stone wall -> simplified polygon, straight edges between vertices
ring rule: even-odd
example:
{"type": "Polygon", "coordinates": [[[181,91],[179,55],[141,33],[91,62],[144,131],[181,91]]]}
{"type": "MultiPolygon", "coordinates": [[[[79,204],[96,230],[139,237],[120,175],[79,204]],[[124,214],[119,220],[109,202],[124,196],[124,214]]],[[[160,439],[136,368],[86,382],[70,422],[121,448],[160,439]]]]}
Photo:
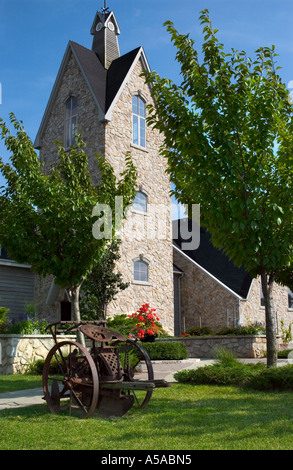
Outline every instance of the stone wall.
{"type": "MultiPolygon", "coordinates": [[[[264,306],[261,306],[260,295],[260,277],[254,279],[252,283],[247,301],[242,301],[240,308],[240,323],[245,324],[249,321],[253,323],[257,322],[265,324],[265,310],[264,306]]],[[[289,308],[288,299],[288,288],[275,283],[273,291],[273,296],[276,313],[276,324],[277,330],[281,335],[281,321],[285,322],[283,327],[288,328],[289,324],[293,321],[293,309],[289,308]]]]}
{"type": "MultiPolygon", "coordinates": [[[[25,372],[28,366],[33,363],[33,361],[40,359],[45,359],[48,353],[55,343],[51,335],[18,335],[2,334],[0,337],[0,375],[16,374],[25,372]]],[[[75,340],[75,335],[66,335],[66,339],[71,340],[75,340]]],[[[64,339],[64,335],[60,338],[64,339]]]]}
{"type": "MultiPolygon", "coordinates": [[[[86,151],[89,156],[89,166],[94,179],[97,174],[94,157],[95,151],[104,155],[113,167],[118,178],[125,168],[125,153],[130,151],[138,173],[137,190],[142,190],[148,197],[148,210],[146,214],[132,211],[121,231],[121,258],[117,264],[117,268],[123,275],[123,280],[130,283],[129,287],[117,295],[116,300],[109,305],[107,313],[110,317],[116,314],[134,312],[144,303],[148,302],[157,312],[166,330],[172,334],[174,329],[173,268],[170,183],[166,170],[166,162],[159,152],[162,138],[157,130],[147,127],[146,132],[146,148],[132,145],[132,95],[139,94],[150,104],[152,100],[149,86],[140,75],[144,68],[140,59],[136,65],[116,102],[109,122],[99,121],[98,109],[72,54],[68,62],[47,126],[43,135],[40,158],[46,162],[46,169],[56,160],[57,152],[53,142],[64,139],[64,104],[67,97],[72,94],[76,96],[78,101],[78,130],[87,144],[86,151]],[[141,256],[149,263],[149,281],[144,283],[134,282],[133,261],[141,256]]],[[[47,315],[53,312],[58,320],[60,316],[60,295],[53,306],[48,307],[45,303],[51,280],[38,278],[36,282],[36,301],[39,311],[47,315]]]]}
{"type": "MultiPolygon", "coordinates": [[[[175,338],[173,339],[168,338],[157,340],[160,341],[179,341],[185,345],[188,352],[188,356],[191,358],[215,358],[215,352],[217,348],[222,347],[230,350],[235,354],[237,358],[260,358],[264,357],[266,350],[266,339],[265,335],[248,335],[246,336],[220,336],[198,337],[175,338]]],[[[281,347],[281,340],[278,336],[278,343],[280,349],[281,347]]]]}
{"type": "Polygon", "coordinates": [[[165,329],[173,334],[174,328],[173,269],[172,236],[171,229],[172,218],[171,213],[170,181],[166,171],[166,162],[159,152],[162,142],[162,138],[156,129],[146,127],[146,147],[142,148],[132,144],[132,95],[139,94],[148,104],[153,102],[149,86],[144,83],[144,79],[140,76],[143,70],[140,59],[135,67],[115,105],[110,122],[106,124],[105,139],[105,155],[115,169],[117,176],[124,167],[125,152],[130,151],[138,173],[137,188],[146,194],[148,198],[147,213],[130,211],[121,231],[121,257],[117,264],[117,268],[123,275],[124,281],[130,284],[126,290],[119,293],[114,301],[108,306],[107,313],[112,316],[121,313],[133,313],[144,303],[148,302],[152,308],[156,308],[158,314],[165,329]],[[141,256],[149,263],[149,279],[147,283],[134,282],[133,261],[141,256]]]}
{"type": "Polygon", "coordinates": [[[182,255],[178,251],[174,250],[174,264],[180,268],[184,273],[183,277],[180,280],[181,284],[181,312],[183,321],[182,330],[186,331],[189,327],[200,326],[210,327],[215,331],[219,330],[223,327],[233,327],[237,321],[239,305],[239,298],[220,284],[213,278],[182,255]]]}

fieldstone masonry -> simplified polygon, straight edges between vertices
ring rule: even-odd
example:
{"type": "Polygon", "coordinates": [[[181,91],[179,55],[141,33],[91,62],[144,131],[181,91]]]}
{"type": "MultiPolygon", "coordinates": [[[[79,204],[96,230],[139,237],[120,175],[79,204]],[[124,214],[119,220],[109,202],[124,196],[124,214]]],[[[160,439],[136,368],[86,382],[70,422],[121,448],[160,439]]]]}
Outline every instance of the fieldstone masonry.
{"type": "MultiPolygon", "coordinates": [[[[237,358],[252,358],[259,359],[265,357],[266,347],[266,339],[265,335],[248,335],[246,336],[219,336],[199,337],[171,338],[161,339],[158,341],[179,341],[185,345],[188,353],[188,357],[193,358],[215,358],[216,349],[222,347],[233,352],[237,358]]],[[[283,349],[293,345],[283,345],[279,336],[277,339],[279,349],[283,349]]]]}
{"type": "MultiPolygon", "coordinates": [[[[43,133],[40,157],[45,163],[46,170],[57,159],[57,150],[53,142],[64,140],[64,104],[68,96],[73,95],[78,99],[78,130],[87,144],[86,151],[89,157],[89,165],[94,182],[98,177],[94,155],[97,151],[111,163],[118,178],[125,168],[125,155],[129,150],[138,173],[137,190],[142,190],[148,197],[148,210],[146,214],[131,211],[121,231],[121,257],[117,264],[117,269],[123,274],[124,282],[131,283],[128,288],[118,294],[116,299],[108,306],[107,313],[110,317],[115,314],[135,312],[142,304],[148,302],[157,312],[166,330],[172,334],[174,326],[173,269],[170,181],[166,171],[166,162],[159,153],[162,137],[157,130],[147,127],[146,132],[146,147],[143,148],[132,144],[132,95],[139,94],[148,104],[153,101],[149,87],[140,75],[144,69],[142,59],[138,60],[115,103],[110,121],[100,121],[97,107],[74,57],[71,52],[46,128],[43,133]],[[141,256],[147,261],[149,268],[149,280],[144,283],[134,282],[133,261],[141,256]]],[[[53,313],[58,320],[60,316],[60,301],[63,296],[62,292],[52,307],[45,304],[51,280],[38,278],[36,282],[36,292],[35,296],[39,311],[43,314],[53,313]]]]}
{"type": "MultiPolygon", "coordinates": [[[[4,335],[0,335],[0,375],[24,373],[30,364],[39,359],[45,359],[48,353],[55,343],[51,335],[14,335],[6,334],[4,335]]],[[[67,335],[66,339],[75,341],[76,337],[72,335],[67,335]]]]}

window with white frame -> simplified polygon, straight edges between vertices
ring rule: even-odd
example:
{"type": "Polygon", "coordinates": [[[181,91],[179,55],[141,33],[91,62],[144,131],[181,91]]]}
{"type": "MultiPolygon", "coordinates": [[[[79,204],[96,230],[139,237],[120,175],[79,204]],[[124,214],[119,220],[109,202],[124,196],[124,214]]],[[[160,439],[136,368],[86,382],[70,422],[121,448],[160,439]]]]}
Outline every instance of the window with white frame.
{"type": "Polygon", "coordinates": [[[147,203],[148,199],[146,195],[143,192],[139,191],[138,191],[133,201],[133,209],[137,211],[144,212],[146,213],[147,211],[147,203]]]}
{"type": "Polygon", "coordinates": [[[65,129],[64,144],[66,149],[75,144],[75,138],[77,123],[77,99],[75,96],[71,96],[66,102],[65,107],[65,129]]]}
{"type": "Polygon", "coordinates": [[[144,282],[148,282],[149,273],[148,270],[148,264],[144,261],[140,260],[138,261],[134,261],[134,281],[144,282]]]}
{"type": "Polygon", "coordinates": [[[146,145],[146,105],[144,100],[140,96],[136,95],[132,97],[132,108],[133,130],[133,144],[143,147],[147,146],[146,145]]]}

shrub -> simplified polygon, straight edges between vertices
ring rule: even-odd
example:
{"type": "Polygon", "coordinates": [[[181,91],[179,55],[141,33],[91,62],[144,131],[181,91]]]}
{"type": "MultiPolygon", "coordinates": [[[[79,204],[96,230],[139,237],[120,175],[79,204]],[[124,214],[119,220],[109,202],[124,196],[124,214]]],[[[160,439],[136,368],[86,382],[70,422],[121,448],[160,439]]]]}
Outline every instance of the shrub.
{"type": "Polygon", "coordinates": [[[181,342],[166,341],[166,342],[143,343],[142,345],[149,355],[151,360],[176,360],[187,359],[188,355],[186,348],[181,342]]]}
{"type": "Polygon", "coordinates": [[[216,348],[215,347],[214,352],[216,362],[222,365],[223,366],[232,366],[236,365],[240,363],[236,356],[234,352],[229,349],[222,346],[220,346],[216,348]]]}
{"type": "Polygon", "coordinates": [[[283,359],[281,358],[287,359],[289,354],[293,351],[292,349],[284,349],[286,350],[278,351],[278,358],[283,359]]]}
{"type": "Polygon", "coordinates": [[[250,323],[250,324],[243,326],[236,326],[231,328],[225,327],[221,328],[217,333],[217,335],[250,335],[265,334],[265,329],[263,325],[258,323],[254,323],[254,324],[250,323]]]}
{"type": "Polygon", "coordinates": [[[10,310],[4,307],[0,307],[0,334],[6,333],[8,328],[8,322],[7,315],[9,311],[10,310]]]}
{"type": "Polygon", "coordinates": [[[211,328],[207,327],[194,326],[186,330],[186,332],[182,334],[182,337],[193,336],[205,336],[212,335],[214,334],[211,328]]]}
{"type": "Polygon", "coordinates": [[[135,318],[131,318],[129,317],[125,314],[120,314],[116,315],[112,318],[107,319],[107,328],[113,329],[114,330],[120,333],[126,337],[127,338],[131,332],[132,328],[136,325],[137,322],[135,318]]]}
{"type": "Polygon", "coordinates": [[[13,323],[7,331],[8,334],[22,334],[26,335],[35,334],[47,334],[47,332],[45,331],[48,324],[45,320],[37,320],[35,321],[27,320],[17,322],[13,323]]]}
{"type": "Polygon", "coordinates": [[[220,363],[215,363],[215,364],[197,368],[197,369],[186,370],[180,371],[174,374],[174,378],[180,383],[215,385],[229,385],[244,386],[251,376],[258,375],[260,370],[264,369],[265,365],[260,363],[258,364],[243,364],[239,362],[235,362],[234,365],[227,366],[220,363]]]}
{"type": "Polygon", "coordinates": [[[267,368],[263,370],[258,374],[250,377],[246,384],[250,388],[260,391],[286,391],[293,390],[293,366],[290,364],[279,367],[273,367],[267,368]]]}

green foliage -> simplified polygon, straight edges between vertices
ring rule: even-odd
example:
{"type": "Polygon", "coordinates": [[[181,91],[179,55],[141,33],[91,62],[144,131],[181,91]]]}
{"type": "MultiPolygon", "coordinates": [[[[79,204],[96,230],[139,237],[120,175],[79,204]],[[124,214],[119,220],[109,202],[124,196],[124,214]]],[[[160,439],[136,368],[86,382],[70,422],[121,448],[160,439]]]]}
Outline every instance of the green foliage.
{"type": "Polygon", "coordinates": [[[264,391],[293,391],[293,366],[290,364],[279,367],[271,367],[264,370],[260,373],[254,376],[251,376],[247,382],[246,386],[255,390],[264,391]]]}
{"type": "Polygon", "coordinates": [[[197,368],[198,369],[193,369],[180,371],[174,374],[174,378],[180,383],[186,383],[196,385],[234,385],[241,386],[248,380],[251,375],[258,374],[259,370],[265,368],[265,365],[261,364],[260,366],[243,364],[239,363],[229,367],[221,364],[215,364],[197,368]]]}
{"type": "Polygon", "coordinates": [[[284,324],[284,320],[282,318],[281,323],[281,335],[282,341],[286,344],[290,343],[292,340],[293,335],[292,334],[292,322],[289,323],[288,328],[285,328],[284,324]]]}
{"type": "Polygon", "coordinates": [[[8,321],[7,314],[9,313],[9,309],[8,309],[4,307],[0,307],[0,334],[6,333],[7,331],[8,325],[9,319],[8,321]]]}
{"type": "Polygon", "coordinates": [[[127,314],[116,314],[118,315],[114,315],[114,317],[107,319],[107,327],[116,331],[128,338],[131,333],[132,328],[136,325],[136,319],[134,318],[128,317],[127,314]]]}
{"type": "Polygon", "coordinates": [[[287,359],[289,354],[292,352],[292,349],[287,349],[279,351],[278,352],[278,358],[283,359],[287,359]]]}
{"type": "Polygon", "coordinates": [[[11,325],[6,332],[9,334],[21,334],[25,335],[40,334],[49,334],[45,331],[48,324],[49,323],[45,320],[38,320],[40,319],[32,320],[29,319],[17,322],[16,322],[11,325]]]}
{"type": "Polygon", "coordinates": [[[107,241],[105,238],[97,239],[92,234],[93,223],[100,219],[103,214],[96,214],[93,210],[97,203],[109,205],[112,212],[112,236],[115,232],[115,196],[123,196],[123,211],[131,203],[135,195],[136,171],[129,154],[125,158],[125,169],[120,175],[120,179],[116,178],[113,168],[102,156],[96,154],[96,164],[99,181],[93,180],[89,170],[88,158],[84,150],[85,145],[80,136],[76,136],[76,143],[68,152],[59,144],[57,161],[48,169],[44,167],[22,125],[11,112],[10,119],[16,133],[15,137],[0,118],[0,135],[7,149],[11,153],[10,164],[5,164],[0,157],[0,170],[6,181],[6,187],[2,187],[0,191],[1,216],[0,223],[0,244],[4,246],[10,257],[21,263],[31,264],[33,271],[42,276],[53,275],[58,286],[68,288],[73,300],[74,320],[79,320],[78,298],[81,284],[97,263],[107,241]]]}
{"type": "Polygon", "coordinates": [[[105,311],[106,307],[115,297],[120,290],[124,290],[128,287],[129,283],[123,283],[122,274],[116,270],[116,261],[120,258],[119,251],[119,240],[113,239],[104,249],[97,263],[84,282],[82,288],[82,297],[80,302],[81,318],[84,320],[90,320],[105,319],[105,311]]]}
{"type": "Polygon", "coordinates": [[[265,329],[263,325],[256,323],[255,324],[249,323],[248,325],[244,325],[238,326],[232,328],[224,327],[217,332],[218,335],[250,335],[265,334],[265,329]]]}
{"type": "Polygon", "coordinates": [[[205,336],[212,335],[214,334],[213,330],[209,327],[206,327],[195,326],[188,328],[184,334],[182,334],[183,337],[190,336],[205,336]]]}
{"type": "Polygon", "coordinates": [[[268,365],[275,363],[277,356],[276,338],[273,319],[274,311],[271,295],[274,281],[282,270],[291,270],[293,261],[293,156],[293,105],[289,98],[289,91],[277,73],[275,48],[261,47],[256,50],[254,58],[248,57],[245,51],[232,50],[227,53],[217,37],[217,30],[213,29],[208,10],[203,10],[200,16],[204,38],[201,55],[194,47],[194,41],[190,39],[188,34],[179,34],[171,21],[164,23],[176,49],[176,59],[180,65],[182,81],[179,86],[153,72],[145,72],[146,83],[151,83],[156,105],[149,106],[148,123],[163,133],[164,140],[161,152],[168,162],[168,172],[175,189],[173,193],[179,202],[186,204],[201,204],[201,223],[211,233],[214,246],[223,250],[236,266],[244,266],[253,278],[261,274],[265,301],[268,365]]]}
{"type": "Polygon", "coordinates": [[[188,355],[186,348],[183,344],[179,342],[167,341],[161,342],[157,341],[152,343],[143,342],[142,345],[149,355],[151,360],[178,360],[187,359],[188,355]]]}

